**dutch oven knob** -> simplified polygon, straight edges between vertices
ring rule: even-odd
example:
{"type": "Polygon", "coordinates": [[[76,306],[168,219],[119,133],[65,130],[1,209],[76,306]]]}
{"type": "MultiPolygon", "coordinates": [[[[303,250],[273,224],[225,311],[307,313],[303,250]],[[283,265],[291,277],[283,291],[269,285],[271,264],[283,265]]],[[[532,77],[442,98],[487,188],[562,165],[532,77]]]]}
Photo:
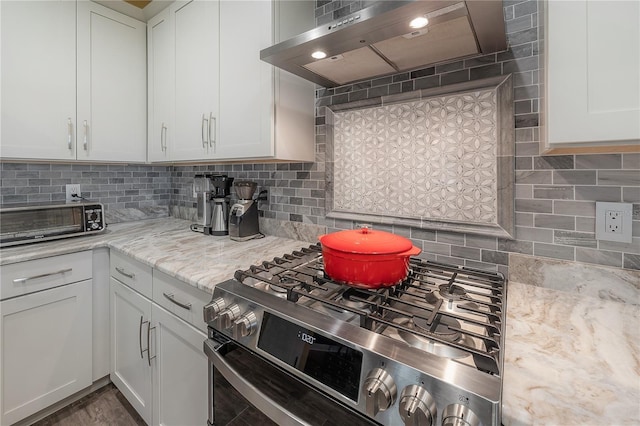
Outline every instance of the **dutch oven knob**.
{"type": "Polygon", "coordinates": [[[371,224],[361,224],[360,227],[360,232],[363,234],[367,234],[369,233],[372,226],[371,224]]]}

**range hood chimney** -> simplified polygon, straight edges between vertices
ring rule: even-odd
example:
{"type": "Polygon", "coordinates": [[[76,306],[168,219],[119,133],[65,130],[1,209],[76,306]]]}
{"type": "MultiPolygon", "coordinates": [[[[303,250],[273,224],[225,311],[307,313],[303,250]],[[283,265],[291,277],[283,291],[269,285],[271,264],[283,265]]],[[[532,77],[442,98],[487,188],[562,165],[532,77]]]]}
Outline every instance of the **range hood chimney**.
{"type": "Polygon", "coordinates": [[[458,58],[467,58],[507,49],[502,1],[494,0],[441,1],[437,0],[412,0],[406,1],[380,1],[367,8],[306,32],[261,51],[260,56],[262,60],[325,87],[334,87],[366,79],[417,69],[429,65],[458,58]],[[428,24],[421,28],[412,28],[409,23],[417,17],[426,18],[428,24]]]}

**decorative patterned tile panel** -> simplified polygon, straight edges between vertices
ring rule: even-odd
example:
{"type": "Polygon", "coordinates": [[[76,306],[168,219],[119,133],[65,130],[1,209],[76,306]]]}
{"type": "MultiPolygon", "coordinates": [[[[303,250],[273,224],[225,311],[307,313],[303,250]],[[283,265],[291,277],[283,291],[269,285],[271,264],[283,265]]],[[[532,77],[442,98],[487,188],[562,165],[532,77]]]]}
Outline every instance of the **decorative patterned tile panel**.
{"type": "Polygon", "coordinates": [[[369,108],[336,112],[334,116],[334,210],[338,211],[420,219],[424,218],[490,224],[497,224],[497,103],[495,90],[486,89],[369,108]]]}

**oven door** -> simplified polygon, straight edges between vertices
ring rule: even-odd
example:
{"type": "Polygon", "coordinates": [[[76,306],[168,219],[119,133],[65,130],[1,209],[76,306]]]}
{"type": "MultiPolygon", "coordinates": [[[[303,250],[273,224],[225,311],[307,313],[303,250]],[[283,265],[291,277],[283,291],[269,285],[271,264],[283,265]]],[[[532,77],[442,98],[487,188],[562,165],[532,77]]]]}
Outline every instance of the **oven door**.
{"type": "Polygon", "coordinates": [[[231,341],[220,341],[210,338],[204,344],[204,350],[209,359],[209,426],[221,426],[232,424],[279,425],[373,425],[377,424],[282,370],[258,356],[231,341]]]}

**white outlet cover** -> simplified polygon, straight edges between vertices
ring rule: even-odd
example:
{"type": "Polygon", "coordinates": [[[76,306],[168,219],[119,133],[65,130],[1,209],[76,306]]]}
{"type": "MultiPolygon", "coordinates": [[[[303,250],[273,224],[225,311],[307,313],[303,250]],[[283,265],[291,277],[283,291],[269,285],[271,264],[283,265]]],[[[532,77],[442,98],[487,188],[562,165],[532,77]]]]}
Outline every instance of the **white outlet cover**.
{"type": "Polygon", "coordinates": [[[67,184],[65,188],[66,190],[66,202],[70,202],[79,201],[81,200],[81,189],[80,184],[67,184]],[[77,197],[72,197],[73,193],[77,195],[77,197]]]}
{"type": "Polygon", "coordinates": [[[596,240],[609,241],[628,243],[632,243],[632,217],[633,207],[632,203],[604,202],[596,202],[596,240]],[[605,218],[608,211],[619,212],[621,215],[621,229],[619,233],[607,232],[605,218]]]}

